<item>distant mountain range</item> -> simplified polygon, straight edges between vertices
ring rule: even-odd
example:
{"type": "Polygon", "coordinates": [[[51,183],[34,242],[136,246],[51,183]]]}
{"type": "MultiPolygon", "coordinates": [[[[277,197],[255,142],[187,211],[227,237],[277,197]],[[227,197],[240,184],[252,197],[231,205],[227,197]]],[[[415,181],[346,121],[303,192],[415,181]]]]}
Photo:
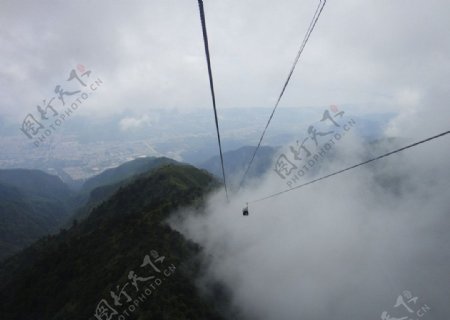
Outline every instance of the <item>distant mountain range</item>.
{"type": "MultiPolygon", "coordinates": [[[[236,150],[225,152],[223,153],[225,174],[230,185],[231,186],[237,187],[241,180],[255,149],[253,146],[245,146],[236,150]]],[[[253,163],[247,175],[246,179],[259,178],[270,170],[276,153],[280,149],[277,147],[261,146],[256,155],[253,163]]],[[[220,158],[219,156],[215,156],[197,166],[204,169],[215,175],[221,181],[223,177],[220,158]]]]}
{"type": "Polygon", "coordinates": [[[83,184],[82,189],[83,192],[89,192],[93,190],[98,187],[117,183],[121,181],[129,178],[133,176],[153,169],[159,166],[171,163],[176,163],[176,161],[165,157],[146,157],[144,158],[139,158],[125,163],[115,168],[110,169],[106,170],[98,175],[93,177],[89,179],[83,184]]]}
{"type": "MultiPolygon", "coordinates": [[[[165,165],[178,163],[176,161],[165,157],[146,157],[127,162],[115,168],[109,169],[87,180],[75,190],[71,189],[57,177],[38,170],[16,169],[0,170],[0,261],[7,257],[12,255],[44,236],[54,234],[62,228],[70,228],[72,224],[80,222],[89,216],[90,212],[113,195],[121,188],[130,183],[137,177],[142,174],[165,165]]],[[[248,146],[224,153],[226,174],[231,185],[237,185],[255,148],[248,146]]],[[[269,170],[276,148],[263,146],[256,156],[254,164],[249,172],[248,178],[259,177],[269,170]]],[[[198,166],[208,171],[221,180],[222,175],[219,158],[215,156],[198,166]]]]}
{"type": "MultiPolygon", "coordinates": [[[[75,223],[79,223],[89,216],[94,209],[142,174],[166,165],[179,163],[174,160],[164,157],[147,157],[133,160],[125,163],[115,168],[109,169],[87,180],[76,190],[72,190],[57,177],[37,170],[16,169],[6,170],[0,170],[0,261],[5,258],[17,252],[44,236],[58,232],[62,228],[69,228],[75,223]]],[[[254,146],[245,146],[238,149],[223,153],[227,183],[231,189],[237,189],[254,151],[254,146]]],[[[262,146],[256,155],[254,162],[248,173],[246,181],[261,177],[272,169],[274,158],[280,148],[266,146],[262,146]]],[[[214,156],[197,166],[214,175],[218,180],[222,182],[222,172],[219,156],[214,156]]],[[[377,148],[378,143],[371,143],[371,149],[377,148]]]]}
{"type": "Polygon", "coordinates": [[[72,218],[74,220],[81,220],[88,216],[91,210],[96,206],[111,196],[124,185],[128,184],[136,177],[144,173],[168,164],[173,164],[178,163],[174,160],[163,157],[158,158],[154,157],[148,157],[146,158],[140,158],[125,163],[115,168],[109,169],[96,176],[89,179],[82,185],[77,197],[79,205],[75,213],[72,218]]]}
{"type": "MultiPolygon", "coordinates": [[[[16,169],[6,170],[0,170],[0,261],[5,258],[19,251],[42,237],[56,233],[62,228],[69,228],[75,223],[79,223],[88,217],[93,210],[107,200],[125,186],[131,183],[142,174],[146,173],[166,165],[179,163],[174,160],[164,157],[146,157],[136,159],[125,163],[115,168],[108,169],[101,173],[87,180],[76,189],[71,189],[57,177],[37,170],[16,169]]],[[[254,147],[245,146],[236,150],[225,152],[224,157],[225,169],[229,186],[234,189],[238,186],[243,174],[254,151],[254,147]]],[[[266,146],[262,146],[256,156],[253,164],[247,176],[248,180],[260,177],[269,171],[278,148],[266,146]]],[[[199,168],[206,170],[212,174],[221,182],[222,174],[219,156],[215,156],[198,165],[199,168]]]]}
{"type": "MultiPolygon", "coordinates": [[[[79,223],[89,216],[92,210],[99,206],[125,186],[131,183],[142,174],[169,164],[175,164],[179,162],[165,157],[144,157],[127,162],[115,168],[108,169],[101,173],[88,179],[76,189],[71,189],[57,177],[37,170],[13,169],[0,171],[0,260],[17,252],[42,237],[59,231],[60,228],[69,228],[75,223],[79,223]]],[[[224,152],[224,163],[228,186],[233,190],[238,187],[255,149],[253,146],[244,146],[235,150],[224,152]]],[[[276,153],[280,151],[280,147],[262,146],[256,155],[252,166],[247,175],[246,182],[259,178],[271,170],[276,153]]],[[[218,154],[196,166],[200,168],[206,170],[216,177],[218,181],[222,181],[222,169],[218,154]]]]}

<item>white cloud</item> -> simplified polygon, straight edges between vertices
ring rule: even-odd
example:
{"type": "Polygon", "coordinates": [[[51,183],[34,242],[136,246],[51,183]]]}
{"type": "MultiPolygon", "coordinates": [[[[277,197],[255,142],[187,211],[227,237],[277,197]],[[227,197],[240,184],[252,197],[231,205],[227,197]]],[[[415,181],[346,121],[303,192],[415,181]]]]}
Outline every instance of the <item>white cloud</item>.
{"type": "Polygon", "coordinates": [[[137,118],[130,117],[126,117],[120,120],[119,125],[119,126],[122,131],[126,131],[143,127],[144,126],[150,125],[153,123],[148,115],[144,115],[144,116],[137,118]]]}
{"type": "MultiPolygon", "coordinates": [[[[450,242],[448,231],[450,201],[448,197],[450,174],[448,167],[448,137],[379,161],[372,166],[365,166],[307,187],[260,202],[250,204],[250,215],[243,218],[241,211],[246,202],[283,190],[286,186],[272,173],[259,183],[232,196],[230,204],[225,204],[223,192],[210,198],[204,215],[190,215],[183,211],[171,224],[204,248],[204,261],[207,268],[204,281],[221,281],[231,290],[233,303],[242,313],[244,319],[346,319],[379,319],[382,312],[386,310],[393,315],[396,310],[392,308],[398,295],[409,289],[419,298],[418,304],[428,304],[434,312],[428,319],[442,319],[449,313],[448,300],[450,293],[447,283],[450,257],[446,252],[450,242]]],[[[337,145],[341,157],[322,167],[321,175],[345,167],[368,155],[357,156],[355,150],[368,148],[352,139],[337,145]]]]}
{"type": "Polygon", "coordinates": [[[396,104],[401,107],[406,108],[411,108],[409,109],[415,108],[420,105],[422,97],[421,93],[417,90],[415,90],[411,88],[405,88],[398,91],[395,96],[396,104]]]}

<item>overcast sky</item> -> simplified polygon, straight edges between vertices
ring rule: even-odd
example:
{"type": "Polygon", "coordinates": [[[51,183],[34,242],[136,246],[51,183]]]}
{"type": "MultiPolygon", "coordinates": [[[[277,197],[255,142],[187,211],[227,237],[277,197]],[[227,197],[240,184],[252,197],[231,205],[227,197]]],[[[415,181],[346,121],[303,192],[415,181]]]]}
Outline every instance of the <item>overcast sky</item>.
{"type": "MultiPolygon", "coordinates": [[[[1,1],[0,5],[0,89],[0,116],[11,116],[18,121],[34,110],[39,102],[52,97],[55,85],[63,85],[71,69],[81,63],[92,71],[92,77],[100,77],[105,83],[85,108],[77,113],[103,116],[128,110],[139,116],[154,108],[186,110],[211,107],[197,0],[127,1],[1,1]]],[[[449,44],[450,34],[450,2],[443,0],[403,0],[399,1],[385,0],[329,0],[306,48],[280,107],[322,106],[352,104],[368,112],[413,110],[419,106],[432,108],[437,104],[446,104],[449,97],[447,85],[450,68],[449,44]]],[[[206,1],[205,6],[219,109],[233,107],[272,107],[286,77],[318,2],[311,0],[246,0],[206,1]]]]}

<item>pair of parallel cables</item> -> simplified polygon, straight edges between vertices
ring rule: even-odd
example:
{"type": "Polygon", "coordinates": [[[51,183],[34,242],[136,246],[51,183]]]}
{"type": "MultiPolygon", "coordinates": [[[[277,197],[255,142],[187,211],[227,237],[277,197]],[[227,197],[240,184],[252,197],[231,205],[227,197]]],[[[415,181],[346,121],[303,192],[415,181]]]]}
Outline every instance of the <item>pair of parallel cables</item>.
{"type": "MultiPolygon", "coordinates": [[[[305,36],[296,56],[287,78],[284,83],[280,93],[270,116],[259,140],[258,144],[255,148],[241,181],[238,187],[242,186],[256,156],[269,125],[280,102],[284,94],[295,69],[309,39],[326,4],[326,0],[320,0],[305,36]]],[[[405,150],[428,142],[432,140],[440,138],[450,134],[450,130],[441,133],[408,145],[403,147],[356,164],[341,170],[339,170],[289,189],[284,190],[250,202],[248,203],[254,203],[266,200],[283,194],[318,182],[354,169],[358,167],[381,159],[405,150]]],[[[198,0],[206,56],[211,94],[212,98],[214,113],[218,142],[224,185],[227,199],[228,201],[228,190],[226,180],[223,157],[218,120],[211,63],[204,9],[203,0],[198,0]]]]}
{"type": "MultiPolygon", "coordinates": [[[[326,0],[320,0],[319,4],[315,12],[307,31],[301,45],[287,78],[283,86],[276,103],[260,138],[257,146],[254,151],[240,183],[238,187],[241,187],[252,165],[257,152],[258,152],[267,129],[282,98],[289,82],[292,76],[296,66],[318,20],[326,3],[326,0]]],[[[198,0],[203,37],[208,71],[210,88],[212,99],[214,114],[217,135],[222,172],[226,196],[228,200],[228,191],[224,166],[222,146],[221,143],[219,125],[218,120],[213,78],[212,71],[210,54],[204,9],[203,0],[198,0]]]]}

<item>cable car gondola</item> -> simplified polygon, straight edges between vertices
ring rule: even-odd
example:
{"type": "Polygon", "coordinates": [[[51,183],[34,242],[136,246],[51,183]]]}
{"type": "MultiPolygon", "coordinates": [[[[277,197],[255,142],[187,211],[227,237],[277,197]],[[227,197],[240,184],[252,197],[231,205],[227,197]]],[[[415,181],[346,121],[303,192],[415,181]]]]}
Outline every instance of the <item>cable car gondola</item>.
{"type": "Polygon", "coordinates": [[[248,204],[247,202],[247,206],[243,208],[243,216],[248,216],[249,215],[248,204]]]}

